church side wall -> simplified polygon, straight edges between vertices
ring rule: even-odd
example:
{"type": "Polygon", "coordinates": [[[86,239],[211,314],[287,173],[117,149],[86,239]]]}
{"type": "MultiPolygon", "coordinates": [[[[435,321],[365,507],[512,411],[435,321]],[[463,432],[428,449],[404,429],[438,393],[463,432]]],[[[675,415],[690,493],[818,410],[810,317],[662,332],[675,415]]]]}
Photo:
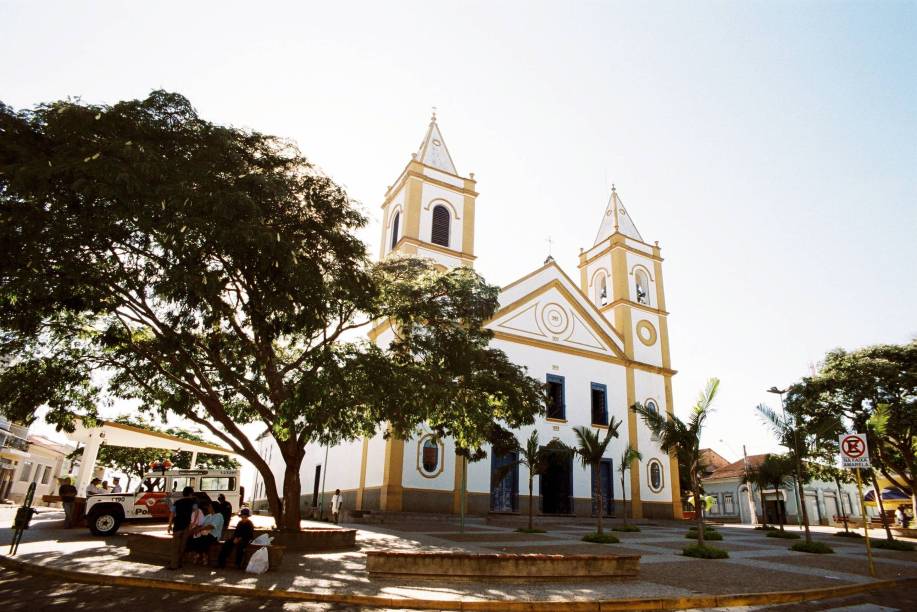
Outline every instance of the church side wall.
{"type": "MultiPolygon", "coordinates": [[[[669,456],[662,452],[643,420],[638,418],[637,433],[638,447],[644,459],[639,463],[640,477],[640,493],[644,506],[644,513],[651,516],[654,504],[660,504],[659,511],[672,509],[672,477],[669,456]],[[650,470],[653,462],[657,462],[661,475],[662,486],[654,488],[650,480],[650,470]]],[[[666,400],[663,376],[638,370],[634,374],[636,400],[645,405],[650,400],[654,400],[661,413],[666,413],[666,400]]]]}

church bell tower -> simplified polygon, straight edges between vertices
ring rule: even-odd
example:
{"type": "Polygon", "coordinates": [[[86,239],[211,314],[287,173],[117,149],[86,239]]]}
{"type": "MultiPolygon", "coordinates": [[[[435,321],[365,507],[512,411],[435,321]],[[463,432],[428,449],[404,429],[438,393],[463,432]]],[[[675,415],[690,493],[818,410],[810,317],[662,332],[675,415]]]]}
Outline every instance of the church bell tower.
{"type": "Polygon", "coordinates": [[[474,218],[477,193],[473,172],[466,178],[458,173],[444,140],[434,113],[419,148],[392,186],[387,189],[382,207],[383,217],[380,259],[394,253],[401,253],[429,258],[445,268],[451,268],[461,265],[472,266],[474,259],[474,218]]]}

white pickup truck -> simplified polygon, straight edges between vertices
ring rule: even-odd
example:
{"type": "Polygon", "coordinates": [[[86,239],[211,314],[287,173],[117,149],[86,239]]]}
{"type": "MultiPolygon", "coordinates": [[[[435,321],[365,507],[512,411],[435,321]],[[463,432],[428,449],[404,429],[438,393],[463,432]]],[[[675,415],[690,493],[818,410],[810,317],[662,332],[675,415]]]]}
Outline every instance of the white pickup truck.
{"type": "Polygon", "coordinates": [[[106,494],[88,496],[86,503],[86,518],[90,531],[95,535],[110,535],[116,533],[122,523],[126,521],[155,520],[168,520],[171,501],[180,497],[184,488],[191,485],[196,493],[206,493],[213,501],[222,493],[235,511],[241,503],[239,470],[198,469],[184,470],[180,469],[145,473],[139,488],[133,493],[106,494]]]}

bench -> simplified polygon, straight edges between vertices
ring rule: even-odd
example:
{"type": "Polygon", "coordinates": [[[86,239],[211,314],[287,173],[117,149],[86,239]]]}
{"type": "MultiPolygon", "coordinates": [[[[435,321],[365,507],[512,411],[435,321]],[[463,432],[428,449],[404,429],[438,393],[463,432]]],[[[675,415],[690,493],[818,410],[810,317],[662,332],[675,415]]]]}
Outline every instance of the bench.
{"type": "MultiPolygon", "coordinates": [[[[172,536],[163,534],[146,534],[126,533],[126,545],[130,552],[130,555],[143,558],[154,558],[164,563],[169,563],[171,556],[172,536]]],[[[281,565],[284,553],[286,547],[278,545],[262,545],[250,544],[246,547],[243,559],[243,567],[246,566],[252,554],[262,548],[268,549],[269,569],[276,569],[281,565]]],[[[212,543],[208,551],[208,565],[215,567],[224,541],[212,543]]],[[[190,561],[190,553],[186,551],[184,561],[190,561]]],[[[228,563],[232,564],[232,557],[228,563]]]]}

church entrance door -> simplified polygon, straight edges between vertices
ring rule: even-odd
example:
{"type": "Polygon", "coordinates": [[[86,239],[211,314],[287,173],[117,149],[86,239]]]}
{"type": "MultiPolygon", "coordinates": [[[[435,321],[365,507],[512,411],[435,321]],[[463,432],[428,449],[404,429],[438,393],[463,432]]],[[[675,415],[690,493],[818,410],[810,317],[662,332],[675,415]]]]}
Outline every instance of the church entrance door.
{"type": "Polygon", "coordinates": [[[501,456],[492,456],[491,512],[518,512],[518,466],[516,462],[519,456],[515,451],[501,456]],[[496,473],[501,470],[505,471],[506,466],[512,466],[498,483],[493,482],[496,473]]]}
{"type": "MultiPolygon", "coordinates": [[[[613,486],[613,472],[611,459],[603,459],[600,464],[598,471],[601,481],[601,488],[604,516],[611,516],[614,511],[613,486]]],[[[593,466],[591,484],[592,502],[592,514],[596,515],[596,501],[595,497],[596,475],[596,470],[593,466]]]]}
{"type": "Polygon", "coordinates": [[[539,477],[539,489],[541,500],[541,511],[545,514],[572,514],[573,510],[572,489],[572,481],[573,459],[567,454],[558,452],[552,453],[547,471],[539,477]]]}

